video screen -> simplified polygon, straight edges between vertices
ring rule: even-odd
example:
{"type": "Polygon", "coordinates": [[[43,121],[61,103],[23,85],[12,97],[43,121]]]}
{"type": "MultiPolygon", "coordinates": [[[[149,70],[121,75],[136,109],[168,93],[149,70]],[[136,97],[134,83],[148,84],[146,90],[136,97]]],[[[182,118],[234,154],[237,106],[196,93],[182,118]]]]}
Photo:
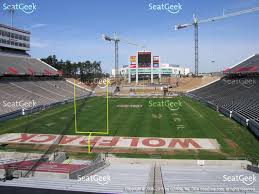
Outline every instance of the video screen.
{"type": "Polygon", "coordinates": [[[141,68],[149,67],[150,69],[151,65],[151,53],[149,52],[139,52],[138,55],[138,66],[141,68]]]}
{"type": "Polygon", "coordinates": [[[81,194],[85,193],[104,194],[259,194],[259,5],[259,0],[72,0],[0,0],[0,194],[81,194]]]}

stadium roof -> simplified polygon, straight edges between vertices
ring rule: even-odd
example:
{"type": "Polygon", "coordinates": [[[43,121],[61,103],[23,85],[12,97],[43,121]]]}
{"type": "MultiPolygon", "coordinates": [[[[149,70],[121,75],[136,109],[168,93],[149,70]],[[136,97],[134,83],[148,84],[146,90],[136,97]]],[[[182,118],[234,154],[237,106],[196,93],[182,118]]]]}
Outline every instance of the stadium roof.
{"type": "Polygon", "coordinates": [[[0,24],[0,27],[7,28],[8,29],[17,31],[28,34],[31,34],[31,32],[21,29],[9,26],[2,24],[0,24]]]}
{"type": "Polygon", "coordinates": [[[240,62],[234,66],[225,70],[224,73],[228,74],[232,74],[249,73],[259,73],[259,54],[255,54],[240,62]]]}

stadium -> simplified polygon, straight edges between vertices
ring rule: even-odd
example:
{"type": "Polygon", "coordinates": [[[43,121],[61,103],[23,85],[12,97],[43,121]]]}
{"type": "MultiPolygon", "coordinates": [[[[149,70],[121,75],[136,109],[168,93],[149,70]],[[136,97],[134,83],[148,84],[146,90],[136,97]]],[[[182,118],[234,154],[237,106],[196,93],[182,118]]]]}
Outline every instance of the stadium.
{"type": "MultiPolygon", "coordinates": [[[[195,68],[194,73],[188,66],[161,62],[162,56],[141,46],[142,50],[135,48],[135,56],[128,52],[127,65],[120,66],[118,47],[124,40],[116,35],[112,36],[103,35],[103,41],[115,42],[114,68],[110,75],[103,71],[100,63],[95,61],[75,62],[58,60],[55,55],[40,59],[31,55],[33,35],[31,31],[5,24],[0,25],[0,193],[61,193],[149,193],[197,193],[201,194],[218,193],[259,193],[258,173],[259,169],[259,53],[253,53],[232,66],[218,72],[200,73],[198,59],[198,34],[195,33],[195,68]]],[[[258,11],[257,7],[199,21],[194,19],[191,25],[175,25],[179,29],[194,25],[194,31],[199,24],[258,11]]],[[[126,42],[130,44],[139,47],[138,44],[126,42]]]]}

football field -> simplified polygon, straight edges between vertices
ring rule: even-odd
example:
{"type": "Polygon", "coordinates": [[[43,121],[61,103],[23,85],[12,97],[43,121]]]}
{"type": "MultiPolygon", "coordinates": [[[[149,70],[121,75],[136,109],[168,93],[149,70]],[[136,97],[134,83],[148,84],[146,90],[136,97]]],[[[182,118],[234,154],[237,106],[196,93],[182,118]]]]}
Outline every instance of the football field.
{"type": "MultiPolygon", "coordinates": [[[[235,157],[251,157],[259,159],[259,141],[245,128],[236,123],[230,119],[225,117],[219,113],[187,97],[178,97],[170,98],[111,98],[107,99],[103,97],[93,97],[76,102],[76,118],[74,104],[67,104],[54,108],[49,109],[36,113],[0,123],[0,134],[9,133],[51,134],[61,134],[72,135],[83,132],[108,132],[108,136],[139,137],[174,138],[203,138],[216,139],[220,146],[220,150],[216,151],[192,150],[175,150],[170,156],[166,155],[162,156],[164,158],[193,158],[216,159],[223,159],[235,157]]],[[[137,156],[137,154],[120,154],[123,156],[137,156]]],[[[138,154],[139,157],[146,156],[145,153],[138,154]]]]}

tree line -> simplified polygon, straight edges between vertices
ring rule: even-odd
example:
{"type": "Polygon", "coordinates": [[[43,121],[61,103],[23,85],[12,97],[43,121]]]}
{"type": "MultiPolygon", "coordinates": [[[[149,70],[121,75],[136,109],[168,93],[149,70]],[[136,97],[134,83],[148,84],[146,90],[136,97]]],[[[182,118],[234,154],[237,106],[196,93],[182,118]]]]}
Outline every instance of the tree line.
{"type": "Polygon", "coordinates": [[[109,77],[109,74],[103,72],[101,66],[101,62],[99,61],[94,61],[92,62],[88,60],[87,61],[79,62],[72,62],[69,60],[65,60],[65,61],[61,59],[60,60],[55,56],[57,55],[51,55],[46,58],[42,58],[41,60],[55,68],[62,72],[63,76],[66,77],[72,77],[78,79],[83,82],[86,83],[91,83],[95,77],[96,78],[109,77]]]}

